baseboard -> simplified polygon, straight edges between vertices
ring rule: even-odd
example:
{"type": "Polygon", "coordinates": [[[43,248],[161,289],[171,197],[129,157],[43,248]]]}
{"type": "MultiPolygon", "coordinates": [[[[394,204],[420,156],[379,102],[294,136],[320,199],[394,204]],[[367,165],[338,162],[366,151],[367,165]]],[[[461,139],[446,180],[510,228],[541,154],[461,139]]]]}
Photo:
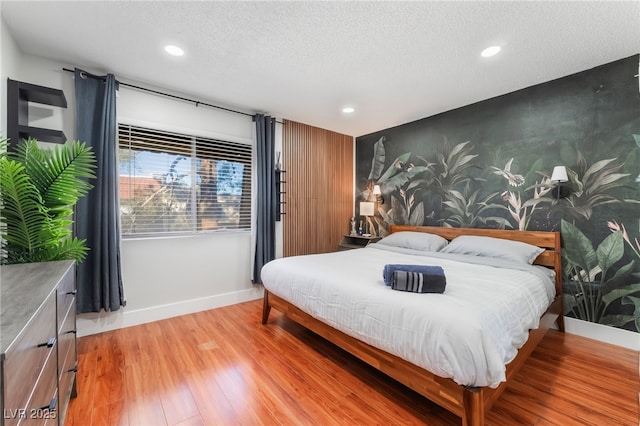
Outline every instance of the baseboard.
{"type": "MultiPolygon", "coordinates": [[[[102,312],[98,314],[79,314],[77,318],[78,337],[85,336],[150,322],[173,317],[259,299],[263,297],[263,290],[260,285],[252,289],[245,290],[158,306],[130,311],[125,308],[116,312],[102,312]]],[[[626,330],[584,321],[568,317],[564,318],[566,332],[634,350],[640,352],[640,334],[626,330]]]]}
{"type": "Polygon", "coordinates": [[[77,323],[78,337],[90,335],[173,317],[202,311],[263,298],[263,290],[261,286],[251,289],[217,295],[147,308],[135,310],[128,310],[124,308],[115,312],[108,312],[81,314],[77,315],[77,323]]]}
{"type": "Polygon", "coordinates": [[[630,331],[600,324],[589,322],[568,317],[564,317],[565,331],[568,333],[573,334],[616,345],[637,351],[640,351],[640,333],[630,331]]]}

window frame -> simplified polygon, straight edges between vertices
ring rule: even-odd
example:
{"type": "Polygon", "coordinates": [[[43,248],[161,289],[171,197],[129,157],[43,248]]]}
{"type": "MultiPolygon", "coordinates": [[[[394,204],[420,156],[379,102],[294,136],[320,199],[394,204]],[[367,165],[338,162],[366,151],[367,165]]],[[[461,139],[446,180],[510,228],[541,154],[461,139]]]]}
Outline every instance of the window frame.
{"type": "MultiPolygon", "coordinates": [[[[249,166],[249,174],[244,173],[242,186],[249,188],[250,192],[248,196],[249,202],[247,216],[242,220],[246,221],[246,227],[197,230],[197,209],[193,209],[190,220],[190,230],[171,232],[150,232],[124,233],[121,226],[121,238],[128,241],[136,240],[178,238],[211,235],[216,234],[243,233],[241,234],[251,233],[254,223],[253,216],[254,208],[255,157],[256,153],[254,140],[250,139],[208,132],[145,121],[118,118],[116,138],[118,156],[117,165],[119,176],[125,176],[120,174],[120,126],[125,126],[142,128],[152,131],[178,134],[191,138],[189,146],[190,156],[190,167],[193,183],[197,174],[196,157],[197,141],[202,139],[218,141],[229,144],[246,145],[250,151],[250,158],[248,163],[241,163],[249,166]]],[[[122,215],[120,199],[121,191],[118,191],[118,221],[122,220],[122,215]]],[[[191,197],[195,196],[196,189],[192,184],[191,197]]]]}

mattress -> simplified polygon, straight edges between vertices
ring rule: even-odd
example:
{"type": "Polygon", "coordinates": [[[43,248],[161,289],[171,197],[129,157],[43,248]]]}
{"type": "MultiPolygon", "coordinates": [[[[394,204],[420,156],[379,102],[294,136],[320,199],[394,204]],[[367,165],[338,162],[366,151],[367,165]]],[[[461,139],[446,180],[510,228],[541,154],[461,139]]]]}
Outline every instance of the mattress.
{"type": "Polygon", "coordinates": [[[529,330],[537,327],[541,317],[555,297],[553,277],[546,268],[470,256],[425,252],[371,244],[365,248],[333,253],[290,257],[273,260],[264,266],[261,275],[264,286],[268,291],[286,300],[317,319],[351,336],[408,361],[444,378],[450,378],[460,385],[496,387],[505,380],[505,367],[516,355],[519,348],[526,342],[529,330]],[[448,283],[443,294],[425,294],[396,291],[384,284],[382,272],[384,264],[440,265],[443,269],[448,283]]]}

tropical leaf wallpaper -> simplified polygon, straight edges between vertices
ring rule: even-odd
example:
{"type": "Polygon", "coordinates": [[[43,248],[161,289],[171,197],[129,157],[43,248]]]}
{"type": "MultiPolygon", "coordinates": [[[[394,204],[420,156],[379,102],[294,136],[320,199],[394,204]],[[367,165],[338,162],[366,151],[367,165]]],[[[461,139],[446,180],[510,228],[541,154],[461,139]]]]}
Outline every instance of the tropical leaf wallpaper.
{"type": "Polygon", "coordinates": [[[380,185],[384,203],[376,203],[375,228],[380,235],[385,235],[390,224],[401,224],[534,230],[561,230],[563,241],[564,294],[566,314],[580,319],[640,332],[640,92],[637,78],[640,54],[596,68],[417,121],[356,138],[356,213],[360,201],[377,201],[372,192],[374,184],[380,185]],[[553,167],[566,165],[569,181],[558,189],[550,180],[553,167]]]}

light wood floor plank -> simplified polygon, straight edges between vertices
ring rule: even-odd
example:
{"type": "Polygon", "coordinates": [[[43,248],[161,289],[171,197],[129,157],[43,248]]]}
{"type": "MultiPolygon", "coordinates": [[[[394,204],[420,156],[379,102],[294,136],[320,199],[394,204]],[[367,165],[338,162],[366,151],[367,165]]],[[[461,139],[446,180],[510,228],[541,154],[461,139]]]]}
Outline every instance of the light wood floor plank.
{"type": "MultiPolygon", "coordinates": [[[[255,301],[85,337],[79,339],[78,397],[70,402],[65,426],[108,425],[128,426],[147,425],[189,426],[212,425],[351,425],[355,424],[442,425],[459,425],[461,420],[273,310],[267,326],[260,325],[262,301],[255,301]]],[[[638,353],[581,337],[550,331],[486,417],[487,426],[520,425],[550,426],[557,425],[638,426],[640,386],[638,353]]]]}

